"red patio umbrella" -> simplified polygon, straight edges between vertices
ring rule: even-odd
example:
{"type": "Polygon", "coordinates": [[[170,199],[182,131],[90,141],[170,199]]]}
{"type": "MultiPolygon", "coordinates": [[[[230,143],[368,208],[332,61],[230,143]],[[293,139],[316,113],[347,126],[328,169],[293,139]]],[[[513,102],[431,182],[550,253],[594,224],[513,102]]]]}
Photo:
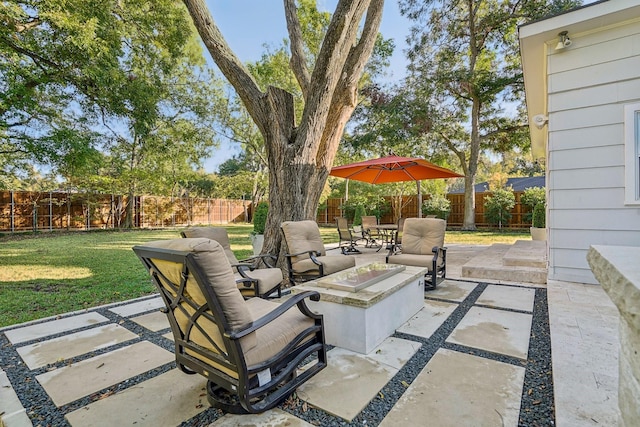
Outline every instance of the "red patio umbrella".
{"type": "Polygon", "coordinates": [[[410,158],[397,156],[392,154],[384,157],[335,167],[331,169],[330,175],[350,179],[366,182],[374,184],[407,181],[418,181],[428,179],[461,177],[464,176],[445,168],[438,166],[420,158],[410,158]]]}
{"type": "MultiPolygon", "coordinates": [[[[394,153],[380,158],[334,167],[330,170],[330,175],[344,178],[357,180],[374,184],[407,181],[416,181],[419,202],[420,206],[422,202],[422,195],[420,189],[420,181],[426,179],[449,178],[462,177],[464,176],[445,168],[438,166],[420,158],[411,158],[396,156],[394,153]]],[[[418,215],[421,216],[421,210],[419,209],[418,215]]]]}

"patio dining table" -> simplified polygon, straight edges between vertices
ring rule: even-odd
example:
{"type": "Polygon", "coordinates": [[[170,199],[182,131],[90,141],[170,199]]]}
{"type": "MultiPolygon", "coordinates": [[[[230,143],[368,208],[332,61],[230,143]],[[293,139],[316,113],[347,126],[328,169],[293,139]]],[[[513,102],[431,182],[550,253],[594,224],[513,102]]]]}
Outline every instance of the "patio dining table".
{"type": "Polygon", "coordinates": [[[398,228],[397,224],[379,224],[370,227],[376,229],[383,240],[383,244],[380,245],[378,252],[384,247],[387,249],[394,243],[395,233],[398,228]]]}

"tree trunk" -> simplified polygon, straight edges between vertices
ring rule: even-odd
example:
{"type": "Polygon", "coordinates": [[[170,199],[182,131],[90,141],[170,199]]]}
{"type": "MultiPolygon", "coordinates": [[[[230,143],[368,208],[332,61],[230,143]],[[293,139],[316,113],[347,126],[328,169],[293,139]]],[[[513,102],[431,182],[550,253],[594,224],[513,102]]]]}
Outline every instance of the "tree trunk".
{"type": "Polygon", "coordinates": [[[475,219],[475,193],[474,189],[475,173],[474,176],[465,175],[465,182],[464,205],[464,214],[462,230],[476,230],[475,219]]]}
{"type": "Polygon", "coordinates": [[[471,140],[468,169],[465,174],[465,202],[464,217],[462,229],[471,231],[476,230],[475,217],[475,179],[478,167],[480,148],[480,135],[479,128],[481,103],[477,96],[472,96],[471,121],[471,140]]]}
{"type": "Polygon", "coordinates": [[[135,192],[134,188],[131,188],[128,193],[127,198],[125,209],[125,217],[123,225],[123,228],[129,229],[134,227],[134,214],[135,196],[135,192]]]}
{"type": "Polygon", "coordinates": [[[217,66],[233,86],[264,138],[269,168],[269,210],[266,225],[263,253],[280,254],[284,251],[280,226],[283,221],[315,219],[321,193],[333,163],[344,128],[356,105],[357,86],[364,67],[373,49],[382,17],[383,0],[339,0],[312,70],[307,69],[301,30],[295,0],[284,0],[286,21],[290,39],[292,70],[301,88],[304,100],[304,108],[299,123],[296,122],[293,95],[279,88],[269,87],[263,93],[247,69],[229,47],[208,10],[204,0],[184,0],[196,27],[217,66]]]}

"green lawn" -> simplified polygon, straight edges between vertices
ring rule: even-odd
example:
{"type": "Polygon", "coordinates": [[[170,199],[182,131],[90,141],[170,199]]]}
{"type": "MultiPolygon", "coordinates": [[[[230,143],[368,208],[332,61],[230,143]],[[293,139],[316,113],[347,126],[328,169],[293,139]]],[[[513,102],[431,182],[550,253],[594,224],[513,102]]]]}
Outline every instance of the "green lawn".
{"type": "MultiPolygon", "coordinates": [[[[160,230],[106,231],[41,234],[35,236],[8,236],[0,239],[0,327],[67,312],[147,295],[155,291],[144,268],[131,249],[132,246],[159,239],[179,238],[179,229],[160,230]]],[[[510,243],[518,239],[529,239],[528,234],[518,233],[472,232],[448,231],[446,243],[488,244],[496,242],[510,243]]],[[[247,257],[252,253],[249,235],[253,225],[228,225],[228,230],[232,248],[239,258],[247,257]]],[[[321,230],[325,243],[336,242],[338,238],[336,228],[323,228],[321,230]]]]}

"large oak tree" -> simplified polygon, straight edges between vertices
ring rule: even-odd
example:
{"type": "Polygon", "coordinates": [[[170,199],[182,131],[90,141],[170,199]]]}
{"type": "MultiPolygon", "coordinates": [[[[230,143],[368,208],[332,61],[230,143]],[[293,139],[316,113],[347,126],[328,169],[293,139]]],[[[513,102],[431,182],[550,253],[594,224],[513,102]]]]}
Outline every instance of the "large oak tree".
{"type": "Polygon", "coordinates": [[[269,166],[269,197],[270,205],[263,251],[273,253],[281,251],[280,223],[287,220],[314,219],[323,187],[333,163],[344,128],[356,105],[357,89],[359,78],[374,47],[382,16],[383,0],[339,0],[314,63],[306,57],[300,21],[295,0],[283,0],[291,50],[290,66],[297,80],[304,99],[304,107],[300,117],[296,118],[293,94],[272,85],[262,92],[248,70],[229,47],[206,6],[204,0],[184,0],[203,41],[216,64],[235,89],[265,141],[269,166]]]}

